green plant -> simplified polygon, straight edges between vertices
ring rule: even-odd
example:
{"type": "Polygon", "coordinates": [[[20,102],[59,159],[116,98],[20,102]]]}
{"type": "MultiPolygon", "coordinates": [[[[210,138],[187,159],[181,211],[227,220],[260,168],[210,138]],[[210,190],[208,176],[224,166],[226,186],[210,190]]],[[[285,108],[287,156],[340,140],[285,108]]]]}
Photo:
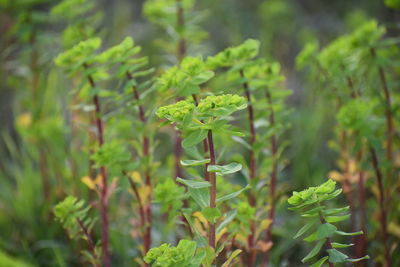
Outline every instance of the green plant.
{"type": "Polygon", "coordinates": [[[96,244],[94,241],[91,233],[92,229],[96,222],[96,219],[91,218],[88,214],[89,208],[85,206],[84,200],[79,200],[72,196],[68,196],[61,202],[57,204],[54,208],[54,212],[56,219],[62,223],[63,227],[67,230],[70,238],[73,239],[82,239],[86,241],[89,249],[89,251],[82,250],[82,252],[86,257],[91,264],[96,267],[101,266],[100,262],[101,248],[100,244],[96,244]]]}
{"type": "Polygon", "coordinates": [[[175,123],[177,128],[183,132],[183,141],[182,145],[186,148],[194,147],[206,138],[208,142],[210,154],[210,159],[201,159],[182,161],[182,165],[193,166],[208,164],[206,179],[200,180],[189,180],[180,178],[176,179],[187,186],[189,194],[201,209],[201,212],[208,222],[208,246],[211,256],[207,258],[209,263],[207,266],[213,262],[218,254],[223,248],[223,244],[218,245],[216,238],[216,225],[222,214],[217,204],[235,197],[242,192],[245,188],[237,192],[218,198],[217,197],[217,176],[224,176],[241,170],[241,165],[236,163],[232,163],[225,165],[217,165],[214,144],[214,139],[213,135],[225,133],[230,134],[239,134],[229,129],[227,117],[234,112],[246,108],[247,104],[245,98],[235,95],[228,95],[209,96],[201,100],[197,107],[191,100],[183,100],[171,105],[159,108],[156,114],[161,118],[165,119],[170,123],[175,123]]]}
{"type": "Polygon", "coordinates": [[[311,266],[322,266],[324,262],[328,260],[330,266],[334,266],[336,263],[351,262],[356,262],[370,258],[366,256],[356,259],[351,259],[345,254],[336,249],[341,248],[347,248],[354,244],[345,244],[333,242],[333,238],[339,235],[346,236],[357,235],[362,234],[362,231],[349,233],[338,230],[338,228],[333,224],[350,218],[350,214],[345,214],[349,208],[348,206],[340,208],[332,208],[327,206],[326,202],[340,195],[342,191],[341,189],[335,189],[337,183],[332,180],[328,181],[316,187],[311,187],[300,192],[293,192],[293,195],[288,199],[288,203],[292,206],[288,209],[298,211],[301,215],[310,221],[302,227],[296,234],[294,239],[308,233],[310,234],[303,240],[309,242],[317,242],[313,249],[302,260],[303,263],[311,261],[315,257],[320,254],[321,249],[325,244],[327,255],[322,257],[311,266]]]}

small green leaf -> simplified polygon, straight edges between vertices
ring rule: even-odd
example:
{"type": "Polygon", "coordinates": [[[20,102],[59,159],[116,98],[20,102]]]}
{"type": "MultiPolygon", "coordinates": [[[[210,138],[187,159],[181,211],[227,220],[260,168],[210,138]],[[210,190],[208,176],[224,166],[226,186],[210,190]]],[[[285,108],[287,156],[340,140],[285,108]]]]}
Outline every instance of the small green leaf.
{"type": "Polygon", "coordinates": [[[201,208],[205,208],[209,206],[210,204],[209,190],[206,188],[189,188],[189,194],[201,208]]]}
{"type": "Polygon", "coordinates": [[[210,159],[204,159],[200,160],[181,160],[181,165],[184,166],[197,166],[206,164],[210,162],[210,159]]]}
{"type": "Polygon", "coordinates": [[[329,223],[324,223],[319,226],[317,230],[316,235],[317,240],[330,237],[334,234],[337,229],[337,227],[329,223]]]}
{"type": "Polygon", "coordinates": [[[207,171],[212,172],[217,172],[218,175],[224,175],[234,173],[239,171],[242,169],[242,165],[238,163],[229,163],[231,164],[223,165],[224,166],[218,165],[209,165],[207,169],[207,171]]]}
{"type": "Polygon", "coordinates": [[[235,209],[231,211],[230,211],[226,214],[223,216],[225,217],[223,221],[218,225],[217,229],[217,233],[218,233],[230,222],[234,219],[237,213],[237,210],[235,209]]]}
{"type": "Polygon", "coordinates": [[[234,258],[238,256],[242,251],[243,250],[237,249],[236,250],[232,252],[227,260],[228,261],[225,261],[223,265],[220,267],[229,267],[234,258]]]}
{"type": "Polygon", "coordinates": [[[312,267],[321,267],[325,261],[330,257],[326,256],[322,258],[315,263],[309,266],[312,267]]]}
{"type": "Polygon", "coordinates": [[[323,213],[325,215],[333,215],[344,212],[349,210],[350,207],[348,206],[341,208],[336,208],[324,210],[323,213]]]}
{"type": "Polygon", "coordinates": [[[212,71],[205,71],[197,75],[192,78],[191,82],[197,85],[204,83],[211,79],[214,75],[214,72],[212,71]]]}
{"type": "Polygon", "coordinates": [[[325,218],[327,222],[331,223],[338,222],[346,220],[350,217],[350,214],[346,214],[348,215],[338,216],[328,216],[325,218]]]}
{"type": "Polygon", "coordinates": [[[336,234],[344,236],[352,236],[359,235],[363,234],[363,231],[353,232],[350,233],[341,231],[335,231],[336,234]]]}
{"type": "Polygon", "coordinates": [[[304,263],[308,261],[318,254],[318,253],[322,247],[325,242],[325,240],[320,240],[314,247],[307,256],[302,259],[303,264],[304,263]]]}
{"type": "Polygon", "coordinates": [[[188,136],[186,136],[182,142],[182,146],[185,148],[191,147],[196,145],[205,139],[207,136],[208,131],[200,129],[200,130],[193,131],[188,134],[188,136]]]}
{"type": "Polygon", "coordinates": [[[221,214],[218,208],[213,208],[207,207],[202,210],[202,213],[207,220],[208,221],[212,223],[215,223],[220,216],[221,218],[221,214]]]}
{"type": "Polygon", "coordinates": [[[332,247],[335,248],[344,248],[353,246],[355,244],[344,244],[333,242],[332,243],[332,247]]]}
{"type": "Polygon", "coordinates": [[[293,238],[294,239],[295,239],[301,236],[311,228],[315,223],[315,221],[311,221],[313,222],[310,222],[305,225],[297,232],[293,238]]]}
{"type": "Polygon", "coordinates": [[[210,183],[206,181],[202,181],[186,180],[178,177],[177,180],[179,182],[186,185],[187,186],[191,188],[199,189],[202,188],[210,187],[211,185],[210,183]]]}
{"type": "Polygon", "coordinates": [[[329,255],[329,261],[332,263],[339,263],[346,262],[348,258],[348,256],[335,249],[328,249],[327,251],[329,255]]]}
{"type": "Polygon", "coordinates": [[[363,260],[369,259],[371,258],[367,255],[365,256],[360,258],[354,259],[346,259],[347,262],[357,262],[363,260]]]}
{"type": "Polygon", "coordinates": [[[249,188],[251,187],[248,184],[247,186],[237,191],[232,193],[219,198],[217,198],[216,202],[219,203],[221,203],[222,202],[236,197],[244,191],[248,189],[249,188]]]}

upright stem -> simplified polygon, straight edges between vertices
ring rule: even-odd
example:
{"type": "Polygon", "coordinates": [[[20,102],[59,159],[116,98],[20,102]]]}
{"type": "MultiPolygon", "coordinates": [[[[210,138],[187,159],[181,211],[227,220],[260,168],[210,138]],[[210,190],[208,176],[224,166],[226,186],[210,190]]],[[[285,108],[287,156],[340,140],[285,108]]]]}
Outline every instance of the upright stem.
{"type": "MultiPolygon", "coordinates": [[[[387,84],[386,76],[383,67],[379,66],[378,68],[379,76],[383,93],[384,93],[385,103],[386,128],[387,133],[386,148],[386,155],[387,161],[391,164],[393,161],[393,147],[394,127],[394,123],[391,104],[391,97],[388,85],[387,84]]],[[[387,177],[390,183],[392,179],[391,165],[387,172],[387,177]]],[[[374,48],[371,48],[371,53],[374,58],[376,58],[376,52],[374,48]]]]}
{"type": "MultiPolygon", "coordinates": [[[[100,209],[102,225],[102,247],[104,266],[109,267],[111,266],[111,262],[109,250],[109,228],[108,207],[109,201],[108,196],[107,175],[105,167],[101,165],[100,169],[100,173],[102,180],[100,195],[100,209]]],[[[99,147],[102,147],[104,143],[104,130],[103,123],[101,117],[101,108],[99,98],[97,94],[93,96],[93,103],[95,107],[95,122],[97,130],[97,140],[99,147]]],[[[87,77],[92,88],[96,88],[95,83],[91,75],[87,77]]],[[[84,67],[86,68],[89,66],[85,65],[84,67]]]]}
{"type": "MultiPolygon", "coordinates": [[[[209,181],[211,185],[210,190],[210,208],[215,208],[216,206],[216,176],[215,172],[209,172],[209,181]]],[[[216,161],[214,145],[213,139],[212,130],[208,130],[208,140],[210,155],[210,164],[215,166],[216,162],[216,161]]],[[[210,223],[209,226],[209,244],[211,247],[215,249],[216,245],[216,232],[215,223],[210,223]]]]}
{"type": "Polygon", "coordinates": [[[94,264],[93,262],[94,267],[100,267],[99,263],[98,262],[100,260],[96,251],[94,242],[93,241],[92,237],[89,232],[89,230],[79,218],[77,218],[77,222],[83,233],[85,237],[89,247],[90,252],[92,255],[92,256],[96,261],[94,264]]]}
{"type": "MultiPolygon", "coordinates": [[[[328,249],[332,249],[333,248],[332,245],[331,240],[328,236],[328,238],[326,238],[326,245],[328,249]]],[[[325,219],[322,214],[323,213],[319,212],[320,217],[320,221],[322,224],[326,223],[325,219]]],[[[329,258],[328,261],[329,267],[334,267],[334,264],[329,261],[329,258]]]]}
{"type": "MultiPolygon", "coordinates": [[[[152,223],[152,212],[151,201],[152,181],[149,168],[146,168],[145,173],[145,183],[150,189],[150,193],[148,197],[147,203],[145,207],[141,203],[141,214],[143,222],[144,232],[143,236],[144,256],[150,250],[152,237],[151,235],[152,223]]],[[[145,125],[147,121],[145,114],[145,109],[143,105],[139,103],[140,99],[140,95],[136,87],[137,86],[132,86],[132,91],[134,98],[138,103],[139,114],[139,118],[143,125],[145,125]]],[[[142,153],[144,157],[148,157],[150,153],[150,144],[148,136],[144,132],[142,139],[142,153]]],[[[132,80],[133,78],[130,72],[126,72],[126,77],[127,75],[128,80],[132,80]]],[[[137,196],[139,203],[140,201],[139,196],[137,196]]]]}
{"type": "Polygon", "coordinates": [[[177,14],[177,28],[181,35],[178,41],[178,60],[179,62],[182,60],[186,53],[186,41],[182,33],[184,33],[185,24],[184,11],[181,0],[176,0],[177,14]]]}
{"type": "MultiPolygon", "coordinates": [[[[272,231],[275,214],[276,195],[277,179],[278,172],[277,170],[278,166],[277,157],[278,148],[277,139],[275,134],[273,134],[270,139],[272,157],[273,159],[271,175],[270,194],[270,208],[268,216],[270,223],[266,231],[266,237],[265,242],[272,242],[272,231]]],[[[274,127],[275,123],[275,115],[274,111],[272,107],[272,98],[268,89],[266,95],[268,103],[270,106],[269,122],[271,127],[274,127]]],[[[268,266],[269,262],[269,250],[264,255],[263,266],[268,266]]]]}
{"type": "MultiPolygon", "coordinates": [[[[366,224],[365,219],[366,215],[365,204],[365,194],[364,175],[363,171],[359,168],[358,175],[359,179],[358,180],[358,189],[359,199],[361,214],[360,213],[361,218],[360,220],[361,224],[361,228],[363,231],[362,235],[354,238],[356,244],[355,248],[356,254],[360,253],[360,257],[366,254],[366,224]]],[[[361,95],[355,90],[353,81],[351,77],[347,76],[347,80],[350,91],[350,96],[354,99],[356,99],[361,95]]],[[[357,154],[356,161],[361,165],[363,153],[362,148],[357,154]]],[[[359,131],[354,132],[356,140],[360,135],[359,131]]]]}
{"type": "Polygon", "coordinates": [[[373,166],[377,180],[379,193],[380,218],[381,229],[383,238],[382,242],[384,243],[384,266],[387,267],[393,266],[391,264],[391,257],[389,248],[388,244],[387,221],[386,205],[385,192],[383,178],[379,165],[377,154],[374,148],[371,145],[370,150],[370,152],[373,166]]]}
{"type": "MultiPolygon", "coordinates": [[[[182,172],[180,164],[181,157],[182,155],[181,138],[178,131],[177,133],[176,131],[175,136],[174,152],[175,162],[175,177],[182,177],[182,172]]],[[[177,11],[176,24],[178,31],[183,31],[185,26],[184,11],[181,0],[176,0],[176,7],[177,11]]],[[[178,62],[181,62],[184,57],[186,53],[186,42],[183,36],[181,35],[178,40],[177,55],[178,62]]]]}
{"type": "MultiPolygon", "coordinates": [[[[243,85],[244,92],[247,99],[248,105],[247,107],[249,124],[250,134],[250,138],[249,142],[251,147],[250,152],[249,166],[250,178],[252,180],[256,178],[256,161],[254,149],[253,147],[256,141],[256,132],[254,122],[254,113],[252,104],[251,100],[251,96],[247,82],[244,82],[243,85]]],[[[247,266],[253,266],[256,258],[256,250],[254,250],[256,229],[255,221],[251,221],[250,224],[251,233],[248,237],[248,243],[249,251],[247,257],[247,266]]],[[[256,199],[254,194],[250,194],[249,199],[249,203],[252,207],[256,207],[256,199]]],[[[242,78],[245,78],[243,70],[240,70],[240,74],[242,78]]]]}

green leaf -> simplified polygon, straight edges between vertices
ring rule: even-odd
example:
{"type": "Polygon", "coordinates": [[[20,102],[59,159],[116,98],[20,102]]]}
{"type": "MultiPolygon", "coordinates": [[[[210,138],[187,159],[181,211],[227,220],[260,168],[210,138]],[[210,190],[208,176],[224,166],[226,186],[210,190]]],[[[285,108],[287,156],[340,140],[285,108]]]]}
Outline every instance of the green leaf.
{"type": "Polygon", "coordinates": [[[332,263],[339,263],[346,262],[346,261],[348,258],[348,256],[335,249],[328,249],[327,251],[329,255],[329,261],[332,263]]]}
{"type": "Polygon", "coordinates": [[[192,78],[191,82],[197,85],[204,83],[211,79],[214,75],[214,72],[212,71],[205,71],[197,75],[192,78]]]}
{"type": "Polygon", "coordinates": [[[367,255],[365,256],[360,258],[354,259],[346,259],[347,262],[357,262],[363,260],[369,259],[371,258],[367,255]]]}
{"type": "Polygon", "coordinates": [[[319,226],[316,232],[316,236],[317,240],[330,237],[334,234],[337,229],[337,227],[329,223],[324,223],[319,226]]]}
{"type": "Polygon", "coordinates": [[[206,188],[189,188],[189,194],[201,208],[205,208],[209,206],[210,204],[209,190],[206,188]]]}
{"type": "Polygon", "coordinates": [[[184,166],[197,166],[206,164],[210,162],[210,159],[204,159],[200,160],[181,160],[181,165],[184,166]]]}
{"type": "Polygon", "coordinates": [[[177,180],[179,182],[186,185],[187,186],[191,188],[199,189],[202,188],[210,187],[211,185],[210,183],[206,181],[202,181],[186,180],[178,177],[177,180]]]}
{"type": "Polygon", "coordinates": [[[207,220],[208,221],[212,223],[215,223],[220,216],[221,218],[221,214],[218,208],[213,208],[207,207],[202,210],[202,213],[207,220]]]}
{"type": "Polygon", "coordinates": [[[330,257],[326,256],[322,258],[315,263],[309,266],[312,267],[321,267],[325,261],[330,257]]]}
{"type": "Polygon", "coordinates": [[[325,215],[333,215],[344,212],[349,210],[350,207],[348,206],[341,208],[336,208],[324,210],[323,213],[325,215]]]}
{"type": "Polygon", "coordinates": [[[217,172],[218,175],[224,175],[234,173],[239,171],[242,169],[242,165],[238,163],[229,163],[231,164],[223,165],[209,165],[207,169],[207,171],[212,172],[217,172]]]}
{"type": "Polygon", "coordinates": [[[359,235],[363,234],[363,231],[353,232],[350,233],[341,231],[335,231],[336,234],[344,236],[352,236],[359,235]]]}
{"type": "Polygon", "coordinates": [[[316,221],[311,221],[313,222],[310,222],[305,225],[297,232],[293,238],[294,239],[295,239],[301,236],[306,232],[314,225],[316,221]]]}
{"type": "Polygon", "coordinates": [[[237,212],[236,208],[235,210],[229,211],[225,216],[224,214],[225,218],[218,226],[217,229],[217,233],[218,233],[230,222],[234,219],[237,213],[237,212]]]}
{"type": "Polygon", "coordinates": [[[318,253],[322,247],[325,242],[325,240],[320,240],[314,247],[307,256],[302,259],[303,264],[304,263],[308,261],[318,254],[318,253]]]}
{"type": "Polygon", "coordinates": [[[345,248],[353,246],[355,244],[344,244],[333,242],[332,243],[332,247],[335,248],[345,248]]]}
{"type": "Polygon", "coordinates": [[[185,259],[186,263],[187,262],[194,256],[196,250],[197,244],[196,242],[187,240],[180,240],[177,246],[177,248],[180,248],[183,252],[185,259]]]}
{"type": "Polygon", "coordinates": [[[185,137],[182,143],[182,146],[185,148],[191,147],[196,145],[205,139],[207,136],[208,131],[206,130],[201,129],[199,130],[193,131],[188,134],[189,135],[185,137]]]}
{"type": "Polygon", "coordinates": [[[205,247],[203,247],[199,248],[199,252],[205,251],[206,254],[204,258],[203,259],[202,263],[204,266],[205,267],[210,267],[214,261],[216,257],[216,254],[213,248],[209,246],[205,247]]]}
{"type": "Polygon", "coordinates": [[[350,217],[350,214],[346,214],[348,215],[338,216],[328,216],[325,218],[327,222],[331,223],[338,222],[346,220],[350,217]]]}
{"type": "Polygon", "coordinates": [[[242,251],[243,250],[237,249],[236,250],[232,252],[227,260],[228,261],[225,261],[223,265],[220,267],[229,267],[234,258],[238,256],[242,251]]]}
{"type": "Polygon", "coordinates": [[[232,193],[216,199],[217,204],[222,202],[236,197],[244,191],[248,189],[249,188],[251,187],[248,184],[247,186],[237,191],[232,193]]]}

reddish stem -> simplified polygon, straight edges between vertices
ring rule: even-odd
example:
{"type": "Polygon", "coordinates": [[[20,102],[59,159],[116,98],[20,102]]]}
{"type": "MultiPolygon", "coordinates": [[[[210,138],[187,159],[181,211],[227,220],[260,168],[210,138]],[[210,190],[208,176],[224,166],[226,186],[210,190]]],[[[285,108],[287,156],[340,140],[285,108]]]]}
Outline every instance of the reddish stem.
{"type": "MultiPolygon", "coordinates": [[[[100,188],[100,209],[102,225],[102,247],[104,266],[109,267],[111,266],[111,262],[109,250],[109,229],[108,206],[109,202],[108,200],[108,196],[107,175],[105,167],[101,165],[100,169],[100,173],[102,180],[102,184],[100,188]]],[[[101,108],[99,98],[97,94],[93,96],[93,103],[95,107],[95,122],[97,130],[97,141],[100,148],[104,143],[104,130],[103,123],[101,117],[101,108]]],[[[92,76],[90,75],[87,77],[92,88],[96,87],[92,76]]],[[[85,63],[84,68],[89,68],[85,63]]]]}
{"type": "Polygon", "coordinates": [[[88,244],[90,252],[92,255],[92,256],[96,261],[96,262],[92,264],[96,267],[100,267],[99,263],[98,265],[99,258],[95,248],[95,245],[87,227],[84,224],[78,217],[76,220],[84,235],[88,244]]]}
{"type": "MultiPolygon", "coordinates": [[[[254,113],[253,106],[251,100],[251,95],[249,89],[248,83],[244,81],[243,86],[244,92],[247,99],[248,105],[247,107],[249,124],[250,134],[250,140],[249,140],[251,148],[249,158],[249,166],[250,178],[251,180],[256,179],[256,159],[254,149],[254,145],[256,141],[256,131],[254,123],[254,113]]],[[[248,245],[249,249],[247,257],[247,266],[251,267],[254,265],[256,257],[256,250],[254,249],[256,236],[255,237],[256,229],[255,221],[251,221],[250,225],[251,233],[248,237],[248,245]]],[[[250,194],[249,199],[249,203],[252,207],[256,207],[256,199],[254,194],[250,194]]],[[[245,78],[243,70],[240,70],[240,77],[245,78]]]]}
{"type": "MultiPolygon", "coordinates": [[[[144,244],[144,254],[145,256],[151,247],[152,236],[151,235],[152,221],[151,192],[148,197],[147,205],[144,207],[142,203],[140,203],[141,207],[142,226],[145,227],[144,232],[143,240],[144,244]]],[[[147,121],[145,114],[145,110],[144,106],[140,102],[140,95],[136,87],[137,86],[132,86],[132,91],[134,98],[138,103],[139,114],[139,118],[143,125],[145,125],[147,121]]],[[[144,157],[148,157],[150,153],[150,145],[149,138],[143,133],[142,146],[142,153],[144,157]]],[[[145,184],[152,190],[152,181],[149,168],[145,169],[145,184]]],[[[126,77],[127,75],[128,80],[132,80],[133,78],[130,72],[126,72],[126,77]]],[[[139,201],[140,201],[139,195],[135,192],[139,201]]]]}
{"type": "Polygon", "coordinates": [[[382,243],[383,241],[384,247],[384,266],[387,267],[391,266],[391,257],[389,248],[388,243],[387,220],[386,204],[385,193],[383,178],[379,165],[378,157],[375,150],[371,145],[370,152],[373,166],[377,180],[379,193],[380,218],[381,229],[383,238],[382,243]]]}
{"type": "MultiPolygon", "coordinates": [[[[215,172],[209,172],[209,177],[211,185],[210,190],[210,208],[215,208],[216,206],[216,176],[215,172]]],[[[208,133],[208,140],[210,155],[210,162],[211,166],[216,164],[216,160],[214,146],[212,131],[213,130],[209,130],[208,133]]],[[[215,223],[210,223],[209,226],[209,245],[213,248],[215,249],[216,245],[216,230],[215,223]]]]}
{"type": "MultiPolygon", "coordinates": [[[[391,104],[391,97],[389,89],[387,82],[385,73],[384,69],[380,66],[379,65],[378,69],[380,81],[382,86],[382,90],[384,94],[385,100],[385,112],[386,120],[387,136],[386,151],[386,155],[388,162],[392,163],[393,159],[393,146],[394,128],[394,124],[392,111],[391,104]]],[[[376,58],[376,52],[374,48],[371,48],[371,53],[374,58],[376,58]]],[[[392,179],[390,168],[388,172],[388,175],[389,181],[392,179]]]]}
{"type": "MultiPolygon", "coordinates": [[[[271,202],[269,211],[268,218],[271,222],[266,231],[266,242],[272,242],[272,232],[273,224],[275,217],[276,195],[277,180],[278,172],[278,167],[277,156],[278,148],[277,139],[275,134],[273,134],[270,139],[271,147],[271,151],[273,160],[272,167],[271,177],[270,192],[270,198],[271,202]]],[[[267,90],[266,96],[268,103],[270,106],[269,122],[271,127],[274,127],[275,123],[275,115],[274,111],[272,107],[272,98],[270,92],[267,90]]],[[[269,262],[269,250],[264,255],[263,262],[264,266],[268,266],[269,262]]]]}

